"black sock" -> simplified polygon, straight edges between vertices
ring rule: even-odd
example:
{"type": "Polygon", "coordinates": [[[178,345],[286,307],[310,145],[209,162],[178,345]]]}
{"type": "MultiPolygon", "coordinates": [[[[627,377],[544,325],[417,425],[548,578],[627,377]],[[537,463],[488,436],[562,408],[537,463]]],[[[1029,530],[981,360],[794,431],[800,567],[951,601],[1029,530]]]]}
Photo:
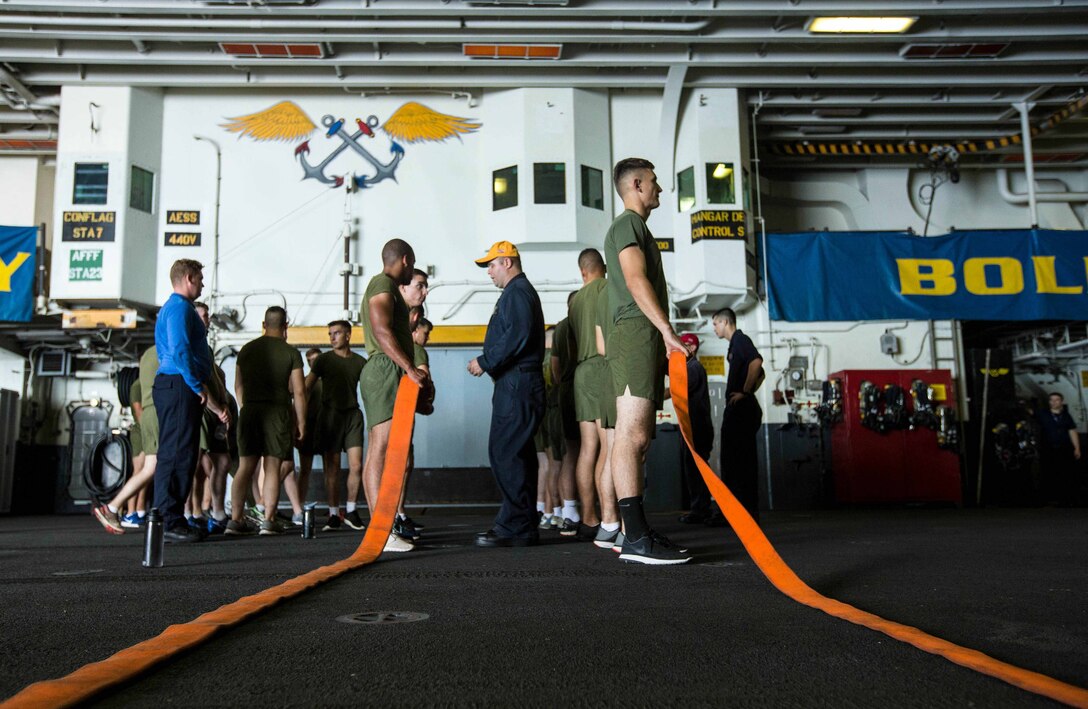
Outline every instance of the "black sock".
{"type": "Polygon", "coordinates": [[[640,495],[618,500],[619,510],[624,527],[625,538],[635,541],[640,539],[648,534],[649,527],[644,515],[643,506],[643,499],[640,495]]]}

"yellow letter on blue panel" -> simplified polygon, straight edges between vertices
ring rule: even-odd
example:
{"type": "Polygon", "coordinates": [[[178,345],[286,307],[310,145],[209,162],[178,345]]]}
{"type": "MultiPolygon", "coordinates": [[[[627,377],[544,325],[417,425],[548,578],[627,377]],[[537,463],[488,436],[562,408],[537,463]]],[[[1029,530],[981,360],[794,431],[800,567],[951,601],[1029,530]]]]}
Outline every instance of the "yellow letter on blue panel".
{"type": "Polygon", "coordinates": [[[968,259],[964,263],[964,281],[966,289],[971,293],[977,295],[990,295],[1017,294],[1022,292],[1024,287],[1023,268],[1018,260],[1008,257],[977,257],[968,259]],[[999,284],[991,287],[987,283],[985,270],[987,266],[998,266],[1000,277],[999,284]]]}
{"type": "Polygon", "coordinates": [[[1058,286],[1055,263],[1056,256],[1033,256],[1037,292],[1049,294],[1079,294],[1083,292],[1083,286],[1058,286]]]}
{"type": "Polygon", "coordinates": [[[943,296],[951,295],[956,292],[957,286],[954,276],[954,265],[952,261],[944,259],[896,259],[899,274],[900,286],[900,294],[905,295],[920,295],[943,296]],[[922,269],[927,269],[924,273],[922,269]]]}
{"type": "Polygon", "coordinates": [[[0,292],[11,292],[11,278],[14,274],[31,255],[27,252],[17,252],[15,257],[10,264],[6,263],[0,258],[0,292]]]}

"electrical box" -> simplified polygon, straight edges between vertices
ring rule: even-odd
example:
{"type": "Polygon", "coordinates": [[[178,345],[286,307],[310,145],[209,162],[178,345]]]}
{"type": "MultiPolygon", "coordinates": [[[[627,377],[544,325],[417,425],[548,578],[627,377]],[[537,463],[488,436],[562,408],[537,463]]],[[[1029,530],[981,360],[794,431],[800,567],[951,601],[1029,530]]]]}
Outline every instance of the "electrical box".
{"type": "Polygon", "coordinates": [[[899,338],[891,332],[886,332],[881,335],[880,341],[881,353],[888,355],[894,355],[900,352],[899,338]]]}

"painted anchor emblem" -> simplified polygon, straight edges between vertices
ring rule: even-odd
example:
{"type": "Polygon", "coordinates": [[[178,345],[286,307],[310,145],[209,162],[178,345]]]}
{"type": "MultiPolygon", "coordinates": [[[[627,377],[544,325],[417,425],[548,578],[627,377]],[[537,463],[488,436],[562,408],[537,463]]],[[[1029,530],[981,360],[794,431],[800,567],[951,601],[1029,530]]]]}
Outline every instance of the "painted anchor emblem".
{"type": "Polygon", "coordinates": [[[344,128],[344,119],[334,119],[333,115],[325,114],[322,119],[322,124],[327,127],[326,138],[339,137],[342,142],[326,158],[316,165],[311,165],[305,157],[310,151],[308,139],[297,147],[294,152],[303,169],[304,175],[303,179],[314,179],[337,188],[342,185],[344,180],[343,176],[330,176],[324,173],[330,163],[347,149],[353,150],[376,169],[375,175],[367,176],[353,175],[354,185],[358,188],[367,188],[386,179],[392,179],[396,182],[395,173],[397,168],[406,151],[394,140],[389,151],[395,155],[389,163],[382,163],[357,141],[365,135],[371,138],[375,137],[373,129],[378,126],[378,118],[373,115],[369,116],[366,122],[356,118],[358,130],[349,135],[344,128]]]}
{"type": "MultiPolygon", "coordinates": [[[[309,163],[310,146],[308,138],[295,148],[294,154],[304,173],[303,180],[314,179],[333,188],[342,186],[347,175],[331,175],[326,172],[333,161],[348,150],[355,153],[374,169],[374,174],[351,174],[354,186],[365,189],[388,179],[396,181],[395,172],[406,152],[398,140],[409,143],[426,141],[439,142],[478,130],[481,124],[466,119],[439,113],[414,101],[399,107],[380,129],[390,137],[392,159],[384,164],[359,142],[364,137],[374,139],[380,122],[377,116],[371,114],[365,121],[355,118],[357,130],[349,134],[345,127],[345,120],[326,113],[321,119],[327,139],[337,138],[341,141],[325,158],[315,164],[309,163]]],[[[288,100],[257,113],[230,119],[230,123],[222,124],[227,130],[260,141],[290,141],[308,137],[317,127],[297,105],[288,100]]]]}

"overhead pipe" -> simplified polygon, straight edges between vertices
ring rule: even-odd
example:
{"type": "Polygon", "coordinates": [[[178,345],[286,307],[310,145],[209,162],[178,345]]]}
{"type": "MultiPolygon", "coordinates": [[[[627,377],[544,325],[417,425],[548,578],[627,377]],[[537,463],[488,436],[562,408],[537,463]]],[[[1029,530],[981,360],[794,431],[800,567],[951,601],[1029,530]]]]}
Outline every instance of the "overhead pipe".
{"type": "Polygon", "coordinates": [[[459,19],[441,20],[340,20],[329,18],[320,20],[231,18],[223,19],[202,19],[197,22],[190,18],[83,17],[53,16],[3,13],[0,17],[0,25],[7,24],[47,26],[128,27],[144,28],[171,27],[241,28],[251,30],[276,29],[281,28],[335,30],[340,29],[363,30],[442,29],[511,30],[534,29],[547,30],[650,31],[668,31],[691,32],[706,29],[713,21],[709,19],[692,22],[660,21],[590,20],[542,21],[518,20],[459,19]]]}
{"type": "Polygon", "coordinates": [[[22,131],[0,132],[0,140],[29,140],[34,141],[47,140],[55,140],[59,137],[54,127],[50,127],[41,131],[22,131]]]}
{"type": "MultiPolygon", "coordinates": [[[[1009,170],[1005,168],[998,168],[995,173],[999,192],[1003,199],[1010,204],[1022,205],[1029,204],[1030,193],[1021,193],[1013,192],[1011,188],[1009,170]]],[[[1036,202],[1064,203],[1081,202],[1088,202],[1088,192],[1060,191],[1062,192],[1036,192],[1034,196],[1036,202]]]]}
{"type": "Polygon", "coordinates": [[[1027,180],[1029,212],[1031,228],[1037,228],[1039,223],[1034,172],[1033,153],[1029,120],[1029,113],[1034,104],[1024,102],[1013,104],[1020,114],[1021,136],[1023,149],[1025,172],[1027,180]]]}

